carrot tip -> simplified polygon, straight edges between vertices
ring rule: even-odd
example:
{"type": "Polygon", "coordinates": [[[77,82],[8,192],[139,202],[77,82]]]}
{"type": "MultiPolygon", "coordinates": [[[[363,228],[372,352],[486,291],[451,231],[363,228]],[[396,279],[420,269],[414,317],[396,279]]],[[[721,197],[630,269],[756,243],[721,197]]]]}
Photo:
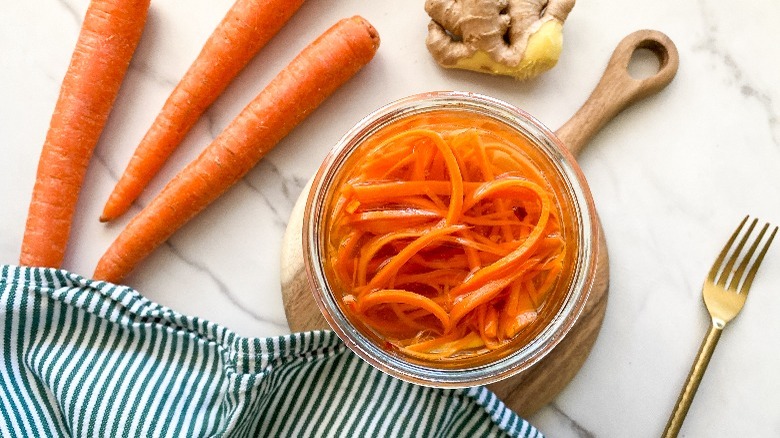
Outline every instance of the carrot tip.
{"type": "Polygon", "coordinates": [[[374,49],[378,48],[380,44],[380,37],[378,32],[373,25],[364,18],[360,16],[356,16],[352,19],[361,23],[361,25],[365,26],[366,30],[368,33],[374,44],[374,49]]]}
{"type": "Polygon", "coordinates": [[[105,206],[99,218],[100,222],[104,222],[103,223],[111,221],[123,215],[128,209],[128,208],[121,204],[114,202],[114,195],[112,194],[105,206]]]}

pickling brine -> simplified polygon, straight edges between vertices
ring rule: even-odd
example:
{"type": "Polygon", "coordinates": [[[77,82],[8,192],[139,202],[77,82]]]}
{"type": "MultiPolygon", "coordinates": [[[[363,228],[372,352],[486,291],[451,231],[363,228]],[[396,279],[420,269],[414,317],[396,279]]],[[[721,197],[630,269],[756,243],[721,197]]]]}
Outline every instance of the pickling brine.
{"type": "Polygon", "coordinates": [[[450,361],[490,354],[532,338],[550,318],[539,318],[545,312],[553,314],[562,300],[561,284],[567,287],[577,249],[575,237],[568,235],[566,223],[571,208],[561,194],[566,189],[528,138],[488,117],[463,112],[433,111],[397,120],[370,136],[349,156],[332,187],[333,191],[326,209],[324,267],[334,294],[347,318],[386,348],[423,361],[450,361]]]}

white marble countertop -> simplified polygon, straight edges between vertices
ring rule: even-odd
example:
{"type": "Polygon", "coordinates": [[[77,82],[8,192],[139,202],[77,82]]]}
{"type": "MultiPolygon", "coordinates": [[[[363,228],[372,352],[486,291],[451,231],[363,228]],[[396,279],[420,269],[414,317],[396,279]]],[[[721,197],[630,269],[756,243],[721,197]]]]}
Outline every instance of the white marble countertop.
{"type": "MultiPolygon", "coordinates": [[[[590,182],[607,237],[611,259],[611,290],[605,321],[597,343],[581,372],[554,403],[529,420],[551,437],[647,437],[660,435],[708,323],[699,287],[720,246],[746,212],[780,224],[780,51],[780,1],[764,0],[739,6],[728,0],[672,1],[580,1],[566,22],[564,51],[557,68],[530,83],[439,69],[424,47],[427,20],[422,1],[309,0],[206,114],[136,206],[135,211],[229,122],[301,48],[340,18],[360,13],[377,27],[383,42],[374,61],[305,121],[237,185],[140,265],[126,281],[150,298],[180,311],[222,323],[243,335],[266,336],[288,333],[279,287],[279,255],[282,236],[293,202],[332,144],[363,115],[392,100],[423,91],[451,89],[473,91],[504,99],[532,113],[551,128],[558,128],[590,94],[618,40],[637,28],[662,30],[678,44],[681,62],[677,77],[666,90],[628,109],[596,136],[579,160],[590,182]]],[[[0,230],[0,263],[16,263],[40,149],[88,0],[0,1],[0,164],[0,230]]],[[[96,220],[108,193],[166,97],[230,5],[232,0],[154,0],[146,30],[87,174],[64,267],[87,276],[128,217],[106,226],[96,220]]],[[[769,252],[744,311],[725,332],[683,428],[683,436],[780,436],[780,317],[780,245],[769,252]]]]}

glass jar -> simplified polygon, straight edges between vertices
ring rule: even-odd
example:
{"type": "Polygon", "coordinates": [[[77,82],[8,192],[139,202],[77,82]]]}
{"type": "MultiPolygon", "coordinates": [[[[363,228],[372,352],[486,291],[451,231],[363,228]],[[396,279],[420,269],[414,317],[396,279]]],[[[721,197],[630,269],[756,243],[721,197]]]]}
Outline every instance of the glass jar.
{"type": "Polygon", "coordinates": [[[372,365],[389,374],[413,383],[439,387],[464,387],[491,383],[521,372],[535,364],[554,348],[574,325],[589,295],[595,273],[599,231],[594,204],[586,182],[572,155],[551,131],[527,113],[507,103],[487,96],[464,92],[432,92],[407,97],[380,108],[357,123],[335,146],[321,165],[313,180],[305,207],[303,233],[303,252],[308,279],[317,303],[325,319],[349,348],[372,365]],[[565,276],[533,329],[520,336],[500,351],[463,360],[441,361],[426,361],[404,355],[395,350],[384,348],[380,339],[352,321],[340,305],[324,264],[327,241],[327,210],[345,167],[361,144],[387,127],[413,117],[441,111],[450,112],[490,121],[498,129],[509,130],[527,139],[533,149],[532,157],[545,172],[545,176],[554,186],[568,225],[567,232],[577,251],[569,259],[565,276]]]}

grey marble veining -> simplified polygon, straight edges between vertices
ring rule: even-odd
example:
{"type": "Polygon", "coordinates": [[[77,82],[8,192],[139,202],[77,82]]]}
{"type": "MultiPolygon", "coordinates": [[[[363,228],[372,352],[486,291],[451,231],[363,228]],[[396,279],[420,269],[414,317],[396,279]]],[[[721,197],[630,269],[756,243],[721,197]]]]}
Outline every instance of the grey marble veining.
{"type": "MultiPolygon", "coordinates": [[[[170,0],[152,4],[148,25],[87,174],[64,267],[87,276],[120,229],[179,170],[197,155],[297,52],[339,18],[360,13],[376,26],[383,41],[375,60],[300,125],[235,186],[141,264],[126,281],[150,298],[180,311],[219,322],[246,336],[270,336],[288,333],[279,287],[279,258],[282,236],[294,202],[333,144],[362,116],[395,99],[423,91],[448,89],[474,91],[501,98],[533,114],[553,129],[561,125],[589,95],[618,40],[632,31],[648,27],[666,32],[676,43],[682,59],[677,77],[666,90],[624,111],[597,136],[578,159],[591,186],[608,242],[611,262],[611,287],[605,323],[590,357],[570,386],[530,420],[550,437],[648,437],[660,435],[708,323],[699,287],[720,246],[744,213],[780,224],[780,59],[777,48],[780,37],[780,1],[762,0],[743,5],[724,0],[638,2],[579,1],[566,23],[564,53],[555,69],[531,83],[439,69],[424,47],[427,20],[420,0],[389,2],[310,0],[203,116],[127,216],[107,225],[96,221],[107,196],[161,106],[232,0],[170,0]]],[[[88,0],[0,1],[0,127],[3,170],[0,174],[0,263],[16,263],[40,149],[88,0]]],[[[780,350],[780,293],[780,246],[769,253],[742,315],[726,330],[683,428],[683,436],[735,436],[768,437],[780,435],[780,350]]]]}

